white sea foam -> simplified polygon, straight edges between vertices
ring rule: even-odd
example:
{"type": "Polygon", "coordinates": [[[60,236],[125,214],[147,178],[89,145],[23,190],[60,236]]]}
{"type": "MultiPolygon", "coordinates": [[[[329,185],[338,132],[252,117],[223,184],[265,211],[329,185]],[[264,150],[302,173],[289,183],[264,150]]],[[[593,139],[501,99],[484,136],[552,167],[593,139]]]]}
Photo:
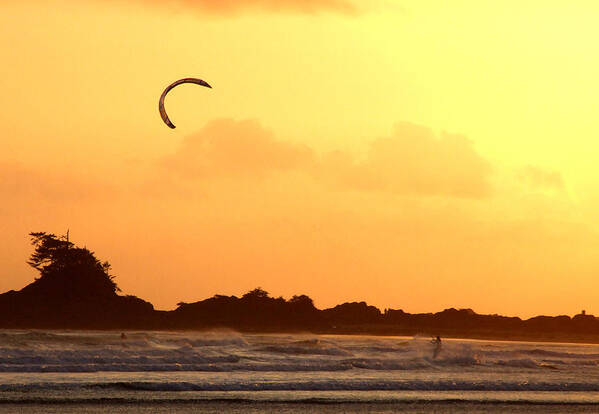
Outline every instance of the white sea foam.
{"type": "Polygon", "coordinates": [[[234,333],[126,333],[124,340],[117,332],[0,332],[0,372],[88,372],[111,371],[127,372],[146,371],[312,371],[336,371],[354,369],[381,371],[432,369],[449,369],[463,367],[505,367],[529,369],[592,367],[598,364],[599,355],[593,347],[568,346],[523,347],[519,344],[499,344],[492,347],[485,343],[461,343],[457,341],[444,341],[442,350],[437,358],[433,358],[433,347],[429,342],[420,338],[401,340],[384,338],[344,337],[310,338],[304,339],[293,336],[244,336],[234,333]]]}
{"type": "Polygon", "coordinates": [[[121,332],[73,332],[3,331],[0,337],[0,396],[10,392],[63,390],[66,394],[98,389],[165,392],[178,391],[217,392],[290,391],[315,392],[368,391],[459,392],[463,391],[532,392],[599,392],[599,346],[587,345],[546,344],[444,340],[439,355],[433,355],[434,347],[427,338],[400,338],[341,336],[287,335],[243,335],[233,332],[126,332],[122,339],[121,332]]]}

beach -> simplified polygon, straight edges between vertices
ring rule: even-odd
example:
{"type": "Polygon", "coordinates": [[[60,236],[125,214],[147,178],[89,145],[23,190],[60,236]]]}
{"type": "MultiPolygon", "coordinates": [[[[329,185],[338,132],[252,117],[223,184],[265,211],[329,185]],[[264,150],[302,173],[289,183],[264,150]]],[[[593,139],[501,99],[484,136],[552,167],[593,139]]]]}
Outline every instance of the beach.
{"type": "Polygon", "coordinates": [[[594,405],[532,404],[507,404],[453,403],[432,403],[418,404],[414,403],[362,404],[349,404],[345,403],[329,405],[315,404],[249,403],[229,403],[205,402],[203,403],[179,403],[151,404],[142,403],[118,404],[59,404],[55,405],[41,404],[12,404],[0,406],[0,413],[154,413],[195,413],[216,414],[223,413],[232,414],[285,413],[289,414],[302,413],[320,413],[327,414],[346,413],[350,414],[367,413],[379,414],[398,413],[420,414],[431,413],[520,413],[596,413],[598,408],[594,405]]]}

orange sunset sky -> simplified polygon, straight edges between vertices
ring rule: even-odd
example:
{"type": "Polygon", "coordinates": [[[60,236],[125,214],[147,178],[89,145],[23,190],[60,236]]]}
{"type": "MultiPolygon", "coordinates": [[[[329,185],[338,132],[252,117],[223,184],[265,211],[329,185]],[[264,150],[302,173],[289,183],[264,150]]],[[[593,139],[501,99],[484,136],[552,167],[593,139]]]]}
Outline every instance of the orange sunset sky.
{"type": "Polygon", "coordinates": [[[411,312],[437,312],[449,306],[526,317],[541,314],[599,313],[599,125],[597,114],[599,103],[599,5],[596,1],[362,0],[8,0],[0,3],[0,114],[0,290],[21,289],[37,275],[25,262],[32,250],[27,233],[35,230],[63,234],[69,229],[72,242],[90,247],[100,259],[109,260],[123,293],[138,295],[163,310],[218,294],[239,295],[259,285],[274,296],[309,295],[320,308],[355,300],[411,312]],[[161,122],[156,104],[163,88],[178,78],[194,76],[208,81],[214,89],[183,84],[168,95],[166,108],[177,129],[171,130],[161,122]]]}

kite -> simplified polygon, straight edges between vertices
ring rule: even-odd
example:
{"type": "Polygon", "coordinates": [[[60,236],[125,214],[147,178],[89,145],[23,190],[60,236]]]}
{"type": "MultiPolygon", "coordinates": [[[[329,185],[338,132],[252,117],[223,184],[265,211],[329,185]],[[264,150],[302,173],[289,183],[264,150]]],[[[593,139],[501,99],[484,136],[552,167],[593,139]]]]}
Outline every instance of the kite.
{"type": "Polygon", "coordinates": [[[168,86],[163,92],[160,97],[159,102],[159,109],[160,115],[162,119],[166,125],[173,129],[177,127],[173,124],[170,120],[166,112],[164,105],[164,101],[166,96],[170,90],[179,85],[185,83],[191,83],[199,85],[210,88],[212,87],[209,84],[203,80],[198,78],[184,78],[174,82],[168,86]]]}

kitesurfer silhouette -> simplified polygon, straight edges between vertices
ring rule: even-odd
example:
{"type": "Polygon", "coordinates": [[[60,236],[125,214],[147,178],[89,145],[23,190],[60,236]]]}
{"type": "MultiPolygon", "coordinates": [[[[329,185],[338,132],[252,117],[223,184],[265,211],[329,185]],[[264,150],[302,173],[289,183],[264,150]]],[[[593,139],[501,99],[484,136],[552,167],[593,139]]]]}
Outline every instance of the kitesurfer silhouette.
{"type": "Polygon", "coordinates": [[[435,347],[433,351],[433,359],[437,359],[436,358],[440,352],[442,347],[442,343],[441,339],[439,335],[437,335],[435,339],[434,337],[431,341],[432,344],[436,346],[435,347]]]}

